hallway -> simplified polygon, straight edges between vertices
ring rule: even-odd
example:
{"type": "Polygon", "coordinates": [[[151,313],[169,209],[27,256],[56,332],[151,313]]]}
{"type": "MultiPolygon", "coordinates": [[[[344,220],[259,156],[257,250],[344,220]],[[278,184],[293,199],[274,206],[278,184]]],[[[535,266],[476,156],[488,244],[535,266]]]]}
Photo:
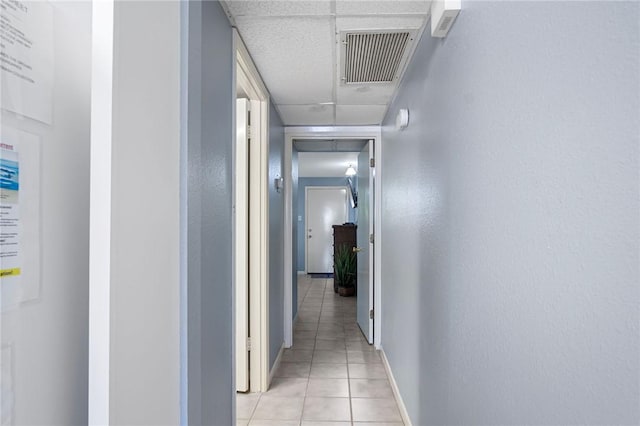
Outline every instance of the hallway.
{"type": "Polygon", "coordinates": [[[298,275],[298,318],[294,328],[294,346],[283,353],[281,363],[275,374],[269,391],[262,394],[237,394],[237,424],[243,426],[272,425],[291,426],[296,425],[309,426],[313,425],[334,426],[361,425],[403,425],[401,417],[379,353],[367,343],[356,323],[356,298],[343,298],[333,292],[333,279],[311,278],[306,275],[298,275]]]}

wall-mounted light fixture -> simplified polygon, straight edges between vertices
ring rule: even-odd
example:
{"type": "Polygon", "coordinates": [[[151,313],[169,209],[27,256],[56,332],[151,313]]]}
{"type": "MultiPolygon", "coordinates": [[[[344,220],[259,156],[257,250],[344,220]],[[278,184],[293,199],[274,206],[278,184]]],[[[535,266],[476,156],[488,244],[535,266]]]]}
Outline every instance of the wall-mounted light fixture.
{"type": "Polygon", "coordinates": [[[353,176],[357,174],[357,172],[353,165],[349,164],[348,168],[346,169],[345,174],[347,176],[353,176]]]}
{"type": "Polygon", "coordinates": [[[275,188],[278,193],[280,193],[282,190],[284,186],[284,178],[279,176],[274,179],[275,188]]]}
{"type": "Polygon", "coordinates": [[[404,130],[407,126],[408,128],[409,120],[409,110],[407,109],[400,109],[396,117],[396,129],[399,130],[404,130]]]}

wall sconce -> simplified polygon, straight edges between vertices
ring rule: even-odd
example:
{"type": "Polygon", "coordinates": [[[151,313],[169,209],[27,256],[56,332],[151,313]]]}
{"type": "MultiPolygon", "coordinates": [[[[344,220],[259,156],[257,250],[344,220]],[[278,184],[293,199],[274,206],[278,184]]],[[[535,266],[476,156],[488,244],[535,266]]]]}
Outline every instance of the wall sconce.
{"type": "Polygon", "coordinates": [[[275,188],[278,193],[280,193],[282,190],[284,186],[284,178],[279,176],[274,179],[275,188]]]}
{"type": "Polygon", "coordinates": [[[348,168],[346,169],[345,174],[347,176],[353,176],[357,174],[357,172],[353,165],[349,164],[348,168]]]}
{"type": "Polygon", "coordinates": [[[404,130],[407,126],[408,128],[409,120],[409,110],[407,109],[400,109],[396,117],[396,129],[399,130],[404,130]]]}

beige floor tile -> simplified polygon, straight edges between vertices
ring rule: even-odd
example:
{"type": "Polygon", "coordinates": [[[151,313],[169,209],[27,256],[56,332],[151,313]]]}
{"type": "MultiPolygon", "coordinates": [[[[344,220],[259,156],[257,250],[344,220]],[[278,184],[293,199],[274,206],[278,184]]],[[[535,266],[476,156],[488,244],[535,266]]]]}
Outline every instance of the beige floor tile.
{"type": "Polygon", "coordinates": [[[360,342],[364,344],[368,344],[362,332],[359,328],[355,329],[350,329],[345,327],[345,339],[351,341],[356,342],[360,342]]]}
{"type": "Polygon", "coordinates": [[[298,420],[301,418],[304,399],[303,397],[274,397],[276,396],[263,395],[260,399],[253,415],[252,420],[298,420]]]}
{"type": "Polygon", "coordinates": [[[236,393],[236,417],[239,419],[250,419],[253,413],[261,395],[260,393],[249,393],[245,394],[241,393],[236,393]]]}
{"type": "Polygon", "coordinates": [[[316,331],[297,331],[293,333],[293,337],[294,341],[298,339],[315,339],[316,337],[316,331]]]}
{"type": "Polygon", "coordinates": [[[323,323],[319,323],[317,329],[320,333],[320,331],[328,333],[336,332],[337,333],[343,333],[344,331],[344,327],[330,323],[331,324],[323,323]]]}
{"type": "Polygon", "coordinates": [[[336,422],[314,421],[306,421],[302,420],[301,426],[351,426],[351,422],[336,422]]]}
{"type": "Polygon", "coordinates": [[[350,383],[351,397],[376,398],[393,398],[393,391],[387,379],[355,379],[351,378],[350,383]]]}
{"type": "Polygon", "coordinates": [[[236,426],[247,426],[249,423],[249,419],[237,419],[236,422],[236,426]]]}
{"type": "Polygon", "coordinates": [[[307,397],[349,397],[349,383],[348,379],[334,379],[310,378],[307,390],[307,397]]]}
{"type": "Polygon", "coordinates": [[[286,397],[303,397],[306,393],[308,382],[308,378],[277,378],[276,376],[273,380],[269,389],[264,395],[286,397]]]}
{"type": "Polygon", "coordinates": [[[331,326],[338,327],[343,326],[343,320],[341,319],[329,319],[325,318],[320,320],[317,326],[322,327],[320,326],[333,327],[331,326]]]}
{"type": "Polygon", "coordinates": [[[302,416],[303,420],[330,421],[350,421],[351,419],[349,398],[333,398],[311,397],[307,397],[304,403],[304,407],[302,416]]]}
{"type": "Polygon", "coordinates": [[[333,339],[338,338],[343,339],[346,337],[345,336],[344,332],[335,332],[317,331],[316,338],[319,339],[333,339]]]}
{"type": "Polygon", "coordinates": [[[318,312],[313,312],[299,311],[297,314],[298,321],[311,322],[318,322],[320,317],[320,313],[318,312]]]}
{"type": "Polygon", "coordinates": [[[306,321],[304,322],[298,322],[294,327],[294,332],[305,331],[317,331],[318,327],[318,323],[310,321],[306,321]]]}
{"type": "Polygon", "coordinates": [[[334,363],[347,364],[347,359],[345,352],[326,350],[322,350],[316,349],[313,353],[313,362],[320,363],[334,363]]]}
{"type": "Polygon", "coordinates": [[[282,377],[303,378],[307,378],[309,375],[310,367],[310,363],[306,362],[302,363],[295,363],[281,362],[280,365],[274,375],[274,377],[282,377]]]}
{"type": "Polygon", "coordinates": [[[294,339],[292,349],[314,349],[315,347],[315,339],[294,339]]]}
{"type": "Polygon", "coordinates": [[[382,364],[352,364],[348,364],[350,378],[375,379],[386,379],[387,377],[386,372],[382,364]]]}
{"type": "Polygon", "coordinates": [[[404,426],[404,423],[400,422],[353,422],[353,426],[404,426]]]}
{"type": "Polygon", "coordinates": [[[395,399],[391,398],[351,398],[353,418],[354,421],[365,421],[388,422],[402,422],[402,420],[395,399]]]}
{"type": "Polygon", "coordinates": [[[314,351],[309,349],[303,349],[294,348],[290,349],[284,349],[281,360],[283,362],[307,362],[311,361],[314,351]]]}
{"type": "Polygon", "coordinates": [[[249,422],[248,426],[298,426],[300,421],[296,420],[268,420],[254,419],[249,422]]]}
{"type": "Polygon", "coordinates": [[[381,363],[382,361],[380,355],[378,351],[347,351],[347,357],[349,363],[381,363]]]}
{"type": "Polygon", "coordinates": [[[344,339],[316,339],[315,348],[317,350],[340,350],[346,353],[346,347],[344,339]]]}
{"type": "Polygon", "coordinates": [[[310,377],[315,378],[348,378],[347,368],[347,364],[340,364],[318,363],[312,363],[310,373],[310,377]]]}
{"type": "Polygon", "coordinates": [[[375,351],[375,347],[373,345],[369,345],[367,342],[363,341],[346,341],[346,346],[347,350],[360,351],[375,351]]]}

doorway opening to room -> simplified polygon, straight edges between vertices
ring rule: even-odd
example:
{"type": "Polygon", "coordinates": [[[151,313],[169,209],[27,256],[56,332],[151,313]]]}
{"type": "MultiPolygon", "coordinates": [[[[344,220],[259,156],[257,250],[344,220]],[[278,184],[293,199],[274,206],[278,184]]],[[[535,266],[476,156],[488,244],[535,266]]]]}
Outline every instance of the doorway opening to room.
{"type": "Polygon", "coordinates": [[[293,183],[285,193],[285,271],[291,271],[285,274],[285,346],[290,348],[293,343],[293,324],[297,317],[298,296],[297,291],[298,278],[305,280],[314,277],[333,277],[334,246],[347,245],[356,255],[358,264],[356,286],[357,324],[368,343],[379,345],[379,329],[376,325],[375,311],[379,303],[379,281],[376,277],[376,271],[379,267],[379,252],[376,248],[376,214],[379,210],[379,190],[375,183],[380,174],[375,165],[375,154],[380,152],[380,129],[371,127],[328,128],[319,133],[318,129],[292,128],[286,129],[285,148],[285,176],[292,176],[293,183]],[[345,175],[349,165],[353,168],[349,176],[345,175]]]}

